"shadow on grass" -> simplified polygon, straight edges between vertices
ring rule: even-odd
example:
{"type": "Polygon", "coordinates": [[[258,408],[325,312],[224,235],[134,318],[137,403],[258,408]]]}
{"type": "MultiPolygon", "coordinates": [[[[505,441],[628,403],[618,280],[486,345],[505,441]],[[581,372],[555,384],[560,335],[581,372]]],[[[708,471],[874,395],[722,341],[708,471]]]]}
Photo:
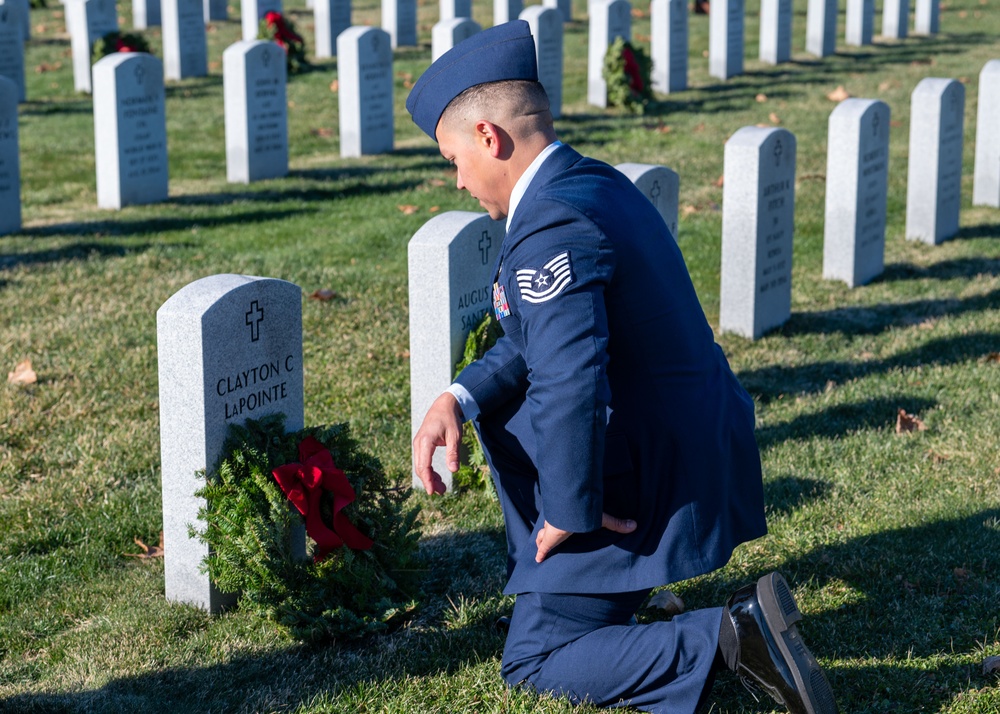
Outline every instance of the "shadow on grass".
{"type": "Polygon", "coordinates": [[[977,359],[993,352],[1000,351],[1000,333],[979,332],[958,336],[931,340],[922,346],[885,359],[860,362],[818,362],[795,367],[775,366],[743,371],[738,374],[740,381],[749,393],[765,403],[786,393],[813,393],[824,390],[828,384],[836,385],[871,374],[884,374],[894,370],[933,365],[952,365],[977,359]]]}
{"type": "MultiPolygon", "coordinates": [[[[958,258],[943,261],[927,266],[918,266],[907,263],[895,263],[887,265],[882,274],[873,280],[871,284],[921,279],[948,280],[958,278],[970,278],[982,275],[995,276],[1000,275],[1000,259],[976,258],[958,258]]],[[[1000,227],[995,228],[1000,236],[1000,227]]]]}
{"type": "Polygon", "coordinates": [[[996,238],[1000,237],[1000,224],[990,224],[988,225],[983,225],[967,226],[960,228],[957,234],[952,240],[959,240],[979,238],[996,238]]]}
{"type": "Polygon", "coordinates": [[[791,476],[783,476],[775,479],[768,479],[764,484],[765,508],[768,516],[786,515],[808,502],[822,500],[830,490],[829,484],[819,479],[806,478],[791,476]]]}

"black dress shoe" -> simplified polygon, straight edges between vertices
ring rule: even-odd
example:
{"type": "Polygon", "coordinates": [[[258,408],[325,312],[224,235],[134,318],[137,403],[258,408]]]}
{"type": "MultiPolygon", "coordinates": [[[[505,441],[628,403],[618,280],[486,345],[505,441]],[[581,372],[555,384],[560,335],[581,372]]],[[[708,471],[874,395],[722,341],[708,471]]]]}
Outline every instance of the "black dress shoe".
{"type": "Polygon", "coordinates": [[[736,672],[747,683],[761,688],[793,714],[836,714],[838,710],[830,685],[815,658],[806,647],[796,625],[802,617],[787,583],[779,573],[769,573],[753,584],[741,588],[729,600],[727,610],[739,643],[736,672]]]}

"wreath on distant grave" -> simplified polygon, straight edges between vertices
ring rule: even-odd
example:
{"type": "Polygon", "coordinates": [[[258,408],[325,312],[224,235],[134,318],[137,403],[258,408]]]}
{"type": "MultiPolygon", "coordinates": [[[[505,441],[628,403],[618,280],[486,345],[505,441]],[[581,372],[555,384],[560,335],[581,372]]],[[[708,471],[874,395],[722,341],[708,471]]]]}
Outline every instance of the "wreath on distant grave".
{"type": "Polygon", "coordinates": [[[642,49],[619,37],[610,45],[604,59],[602,74],[607,86],[607,97],[609,106],[620,106],[633,113],[642,114],[647,104],[652,98],[651,76],[652,66],[651,59],[642,49]]]}
{"type": "MultiPolygon", "coordinates": [[[[484,490],[492,485],[489,468],[482,446],[471,422],[466,422],[463,427],[462,444],[465,448],[468,457],[466,463],[462,463],[453,478],[456,487],[465,489],[484,490]]],[[[456,366],[455,371],[456,375],[470,364],[483,356],[502,334],[502,329],[491,311],[487,311],[480,324],[469,333],[464,349],[463,358],[456,366]]]]}
{"type": "Polygon", "coordinates": [[[92,63],[108,55],[118,52],[135,52],[150,53],[150,46],[142,34],[124,33],[115,31],[106,34],[95,42],[92,51],[92,63]]]}
{"type": "Polygon", "coordinates": [[[305,641],[353,638],[383,630],[403,620],[415,607],[417,576],[417,510],[403,504],[409,489],[391,485],[378,460],[360,449],[344,424],[286,433],[283,415],[272,415],[242,426],[230,425],[219,467],[198,494],[208,503],[199,513],[205,531],[190,530],[211,548],[203,568],[221,591],[239,593],[239,606],[273,621],[293,637],[305,641]],[[297,558],[293,550],[293,536],[304,524],[312,558],[297,558]]]}
{"type": "Polygon", "coordinates": [[[288,74],[294,74],[304,71],[310,67],[306,59],[305,44],[303,37],[296,32],[294,24],[290,19],[286,19],[282,13],[270,10],[259,23],[258,38],[275,42],[286,51],[288,74]]]}
{"type": "Polygon", "coordinates": [[[47,0],[30,0],[30,7],[33,9],[38,9],[47,8],[47,0]]]}

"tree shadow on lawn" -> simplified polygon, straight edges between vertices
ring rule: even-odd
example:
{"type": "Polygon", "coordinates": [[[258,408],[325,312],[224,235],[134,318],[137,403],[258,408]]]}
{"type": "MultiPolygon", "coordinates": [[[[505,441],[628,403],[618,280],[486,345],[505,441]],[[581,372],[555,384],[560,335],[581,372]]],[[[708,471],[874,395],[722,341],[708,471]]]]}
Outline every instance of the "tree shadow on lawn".
{"type": "Polygon", "coordinates": [[[980,358],[990,353],[1000,351],[1000,334],[994,333],[978,332],[970,334],[932,340],[922,346],[885,359],[860,362],[820,362],[793,367],[775,365],[757,369],[741,371],[738,375],[740,381],[750,394],[766,403],[786,393],[814,393],[824,390],[829,383],[835,385],[872,374],[883,374],[895,370],[934,365],[953,365],[980,358]]]}

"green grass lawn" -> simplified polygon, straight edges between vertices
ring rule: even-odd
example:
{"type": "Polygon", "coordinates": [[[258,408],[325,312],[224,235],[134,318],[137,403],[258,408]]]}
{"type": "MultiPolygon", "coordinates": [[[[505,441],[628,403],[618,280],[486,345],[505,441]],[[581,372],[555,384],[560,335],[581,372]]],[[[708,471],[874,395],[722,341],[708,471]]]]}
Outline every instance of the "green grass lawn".
{"type": "MultiPolygon", "coordinates": [[[[246,186],[225,183],[221,51],[240,36],[238,17],[209,27],[210,76],[167,85],[170,198],[165,203],[113,212],[96,209],[92,100],[74,93],[69,46],[60,5],[33,12],[34,38],[27,47],[28,101],[19,109],[24,230],[0,239],[0,371],[31,358],[40,381],[28,387],[0,387],[0,711],[591,712],[505,688],[497,674],[503,641],[492,625],[512,604],[502,596],[504,557],[500,512],[488,494],[470,493],[431,500],[418,494],[427,567],[422,608],[403,629],[359,643],[304,646],[284,638],[269,624],[238,611],[215,617],[164,600],[162,562],[131,559],[135,537],[154,543],[161,528],[155,312],[177,289],[203,276],[232,272],[283,278],[302,286],[307,424],[349,421],[356,436],[405,484],[409,479],[407,241],[436,211],[480,209],[453,185],[454,174],[402,109],[408,85],[428,65],[436,2],[420,7],[420,47],[399,50],[395,60],[396,153],[349,160],[339,158],[335,59],[288,84],[291,175],[246,186]],[[322,287],[338,293],[329,303],[305,298],[322,287]]],[[[982,659],[1000,653],[1000,210],[970,207],[979,70],[1000,54],[998,0],[946,0],[939,35],[846,49],[841,7],[839,54],[819,61],[803,53],[806,2],[795,1],[794,62],[771,68],[757,62],[758,3],[748,1],[746,74],[724,83],[708,78],[708,18],[691,16],[691,90],[660,98],[644,116],[627,116],[586,106],[586,7],[578,0],[566,37],[564,116],[556,125],[562,139],[597,159],[667,164],[682,176],[679,242],[712,324],[718,318],[723,145],[743,125],[779,123],[799,140],[792,320],[756,343],[726,334],[718,338],[757,404],[770,535],[740,548],[724,570],[672,586],[690,608],[720,605],[734,588],[776,567],[789,578],[805,616],[803,634],[827,669],[843,712],[1000,712],[1000,679],[982,671],[982,659]],[[829,93],[842,84],[852,96],[884,99],[892,110],[886,272],[872,284],[852,290],[821,278],[829,93]],[[927,76],[959,78],[967,88],[961,234],[936,248],[904,240],[910,92],[927,76]],[[927,430],[897,436],[894,422],[899,408],[920,416],[927,430]]],[[[712,712],[769,712],[726,676],[716,687],[712,712]]],[[[378,2],[358,0],[354,21],[378,25],[378,2]]],[[[634,35],[649,42],[648,5],[636,4],[634,35]]],[[[294,3],[290,12],[312,45],[312,15],[294,3]]],[[[491,6],[476,5],[476,20],[490,25],[491,6]]],[[[147,33],[157,53],[161,44],[158,30],[147,33]]]]}

